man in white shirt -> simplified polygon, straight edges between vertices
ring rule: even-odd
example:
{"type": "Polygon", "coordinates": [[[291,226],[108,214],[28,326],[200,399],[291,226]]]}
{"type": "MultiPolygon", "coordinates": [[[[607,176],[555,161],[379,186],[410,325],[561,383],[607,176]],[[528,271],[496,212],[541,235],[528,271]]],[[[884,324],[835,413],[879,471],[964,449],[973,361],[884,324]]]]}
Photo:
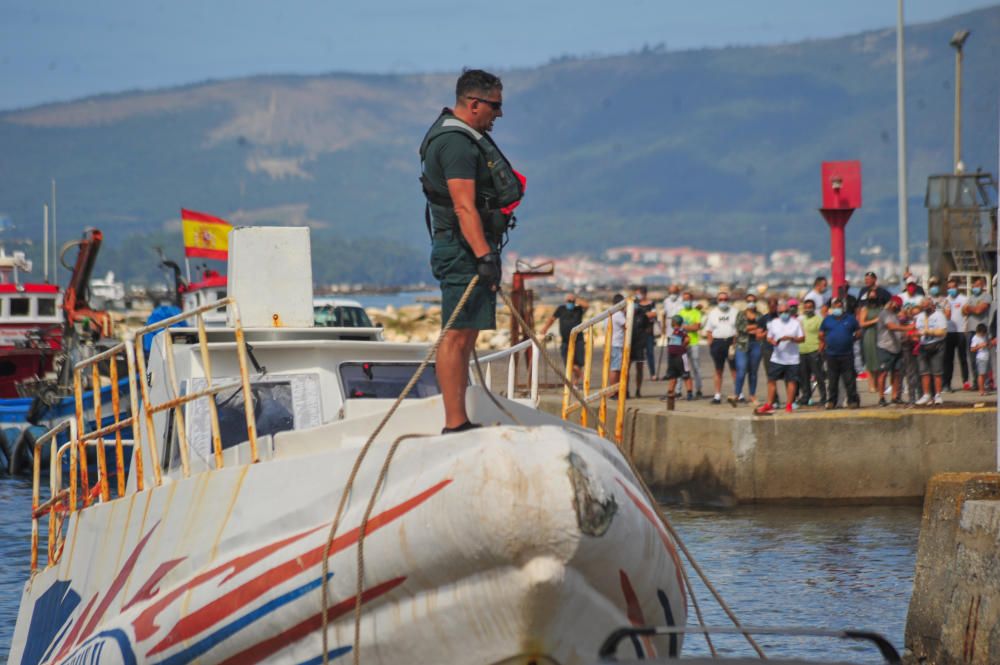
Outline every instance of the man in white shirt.
{"type": "Polygon", "coordinates": [[[968,365],[967,361],[966,316],[963,310],[967,303],[966,295],[959,293],[957,281],[949,279],[946,284],[947,288],[944,303],[945,309],[944,314],[947,318],[947,334],[944,340],[942,383],[944,390],[951,392],[951,383],[954,372],[954,361],[957,353],[962,377],[963,388],[967,390],[971,388],[969,381],[968,365]]]}
{"type": "Polygon", "coordinates": [[[828,292],[828,281],[824,276],[818,276],[814,282],[814,286],[805,296],[803,300],[811,300],[815,305],[815,311],[825,316],[832,295],[828,292]]]}
{"type": "Polygon", "coordinates": [[[778,316],[767,323],[767,339],[773,347],[768,374],[768,397],[766,403],[757,409],[756,413],[764,415],[774,413],[773,403],[777,393],[777,381],[785,380],[786,386],[786,412],[792,413],[800,368],[799,344],[804,341],[805,337],[801,324],[798,319],[791,316],[786,303],[782,302],[778,304],[778,316]]]}
{"type": "Polygon", "coordinates": [[[716,404],[721,404],[721,388],[724,367],[728,359],[732,379],[735,386],[735,364],[730,352],[736,333],[736,320],[738,312],[730,305],[728,293],[723,291],[717,295],[717,306],[709,311],[703,328],[705,332],[715,370],[714,384],[715,393],[711,403],[716,404]]]}
{"type": "Polygon", "coordinates": [[[915,322],[916,328],[920,335],[920,344],[918,360],[919,372],[921,376],[923,395],[915,404],[923,406],[930,404],[932,400],[930,389],[933,378],[934,391],[933,404],[943,404],[943,399],[941,394],[945,344],[945,340],[947,333],[948,319],[942,311],[938,310],[933,300],[927,298],[922,303],[924,310],[917,317],[915,322]]]}

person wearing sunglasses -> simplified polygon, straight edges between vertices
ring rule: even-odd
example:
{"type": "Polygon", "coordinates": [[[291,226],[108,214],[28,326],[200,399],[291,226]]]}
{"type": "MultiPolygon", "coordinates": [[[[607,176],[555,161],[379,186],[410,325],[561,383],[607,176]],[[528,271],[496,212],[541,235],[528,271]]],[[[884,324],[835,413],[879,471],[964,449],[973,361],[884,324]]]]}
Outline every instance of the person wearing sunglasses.
{"type": "Polygon", "coordinates": [[[436,371],[445,410],[444,434],[480,427],[468,420],[465,404],[469,362],[480,330],[496,329],[496,293],[501,281],[500,251],[513,219],[512,210],[523,198],[524,184],[489,134],[498,118],[503,117],[502,82],[498,77],[483,70],[464,70],[457,82],[455,107],[443,109],[424,137],[419,150],[421,161],[421,181],[426,200],[425,219],[432,243],[431,268],[442,290],[442,326],[448,321],[473,278],[478,275],[479,281],[442,341],[437,354],[436,371]]]}

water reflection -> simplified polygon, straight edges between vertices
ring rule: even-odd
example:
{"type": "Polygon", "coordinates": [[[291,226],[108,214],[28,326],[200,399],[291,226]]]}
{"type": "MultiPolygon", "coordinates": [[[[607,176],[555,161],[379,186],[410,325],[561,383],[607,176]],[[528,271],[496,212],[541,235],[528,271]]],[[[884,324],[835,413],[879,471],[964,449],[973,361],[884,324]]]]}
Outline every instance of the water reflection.
{"type": "MultiPolygon", "coordinates": [[[[826,628],[868,628],[882,633],[901,649],[907,607],[911,591],[920,518],[919,507],[848,507],[828,508],[744,507],[726,512],[669,509],[671,520],[718,590],[745,624],[826,628]]],[[[860,643],[845,643],[807,638],[778,638],[769,636],[758,640],[769,655],[878,663],[882,661],[875,650],[860,643]]],[[[728,625],[728,620],[699,582],[695,587],[708,625],[728,625]]],[[[714,640],[721,653],[729,655],[753,655],[741,637],[719,637],[714,640]]],[[[707,655],[704,639],[692,636],[685,641],[686,655],[707,655]]],[[[690,622],[697,622],[692,612],[690,622]]]]}

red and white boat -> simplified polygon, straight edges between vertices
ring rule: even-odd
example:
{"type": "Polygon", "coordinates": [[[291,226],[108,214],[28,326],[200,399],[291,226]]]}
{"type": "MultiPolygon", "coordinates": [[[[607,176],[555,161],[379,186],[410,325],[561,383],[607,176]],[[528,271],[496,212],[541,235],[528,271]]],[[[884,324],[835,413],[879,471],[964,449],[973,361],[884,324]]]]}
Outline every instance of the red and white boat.
{"type": "Polygon", "coordinates": [[[22,252],[7,253],[0,246],[0,398],[19,397],[18,385],[24,381],[43,376],[52,371],[56,355],[62,350],[63,336],[63,317],[62,294],[57,285],[22,281],[21,274],[30,273],[32,265],[22,252]]]}

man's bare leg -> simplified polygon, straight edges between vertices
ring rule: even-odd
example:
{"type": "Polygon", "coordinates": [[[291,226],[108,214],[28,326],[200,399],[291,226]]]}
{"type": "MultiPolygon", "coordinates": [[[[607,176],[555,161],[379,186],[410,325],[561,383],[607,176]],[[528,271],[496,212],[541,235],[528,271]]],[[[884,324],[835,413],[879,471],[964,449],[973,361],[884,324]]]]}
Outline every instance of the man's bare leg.
{"type": "Polygon", "coordinates": [[[458,427],[468,421],[465,405],[465,397],[467,386],[470,356],[478,335],[478,329],[451,329],[446,334],[437,352],[436,373],[445,409],[445,427],[450,428],[458,427]]]}

